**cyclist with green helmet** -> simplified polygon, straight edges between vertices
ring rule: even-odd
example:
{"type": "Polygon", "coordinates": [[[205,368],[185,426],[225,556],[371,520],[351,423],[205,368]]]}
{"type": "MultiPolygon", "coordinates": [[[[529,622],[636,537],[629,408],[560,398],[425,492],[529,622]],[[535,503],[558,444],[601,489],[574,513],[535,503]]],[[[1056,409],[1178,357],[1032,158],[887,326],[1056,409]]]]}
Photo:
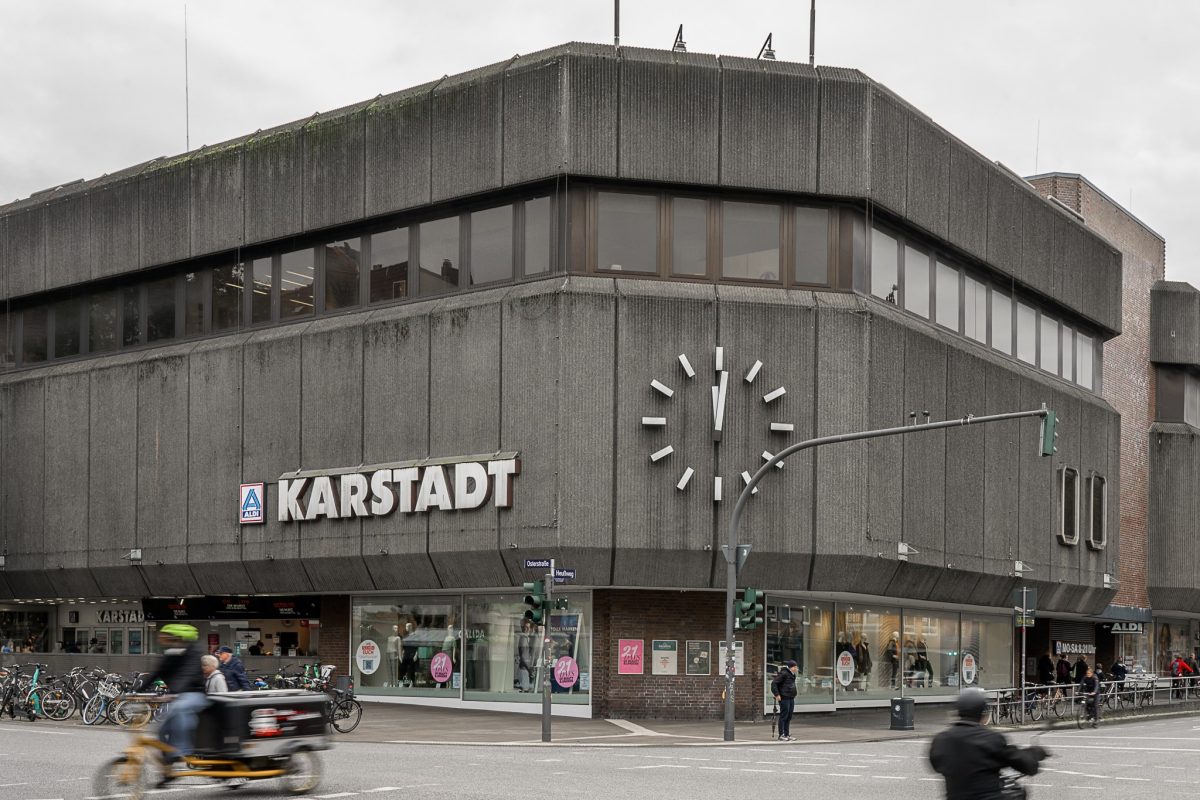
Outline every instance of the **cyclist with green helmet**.
{"type": "Polygon", "coordinates": [[[173,778],[170,772],[171,764],[192,753],[192,743],[198,713],[207,705],[200,659],[202,652],[198,643],[198,631],[194,626],[171,622],[158,630],[158,640],[163,649],[163,656],[156,668],[144,681],[147,686],[158,680],[162,680],[175,698],[167,704],[159,725],[159,738],[172,749],[164,756],[167,766],[163,782],[168,782],[173,778]]]}

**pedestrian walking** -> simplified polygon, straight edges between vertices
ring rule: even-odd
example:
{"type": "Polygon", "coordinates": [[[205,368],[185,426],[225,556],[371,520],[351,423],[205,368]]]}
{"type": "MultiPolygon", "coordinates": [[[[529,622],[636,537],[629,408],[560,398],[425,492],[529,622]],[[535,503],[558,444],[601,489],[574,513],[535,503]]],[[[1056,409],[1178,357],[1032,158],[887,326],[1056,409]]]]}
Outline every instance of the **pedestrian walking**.
{"type": "Polygon", "coordinates": [[[1082,655],[1080,655],[1074,665],[1074,682],[1078,685],[1086,675],[1088,670],[1088,664],[1082,655]]]}
{"type": "Polygon", "coordinates": [[[790,741],[790,722],[794,712],[796,693],[796,675],[798,671],[797,661],[789,660],[784,663],[784,669],[778,670],[772,682],[772,693],[779,706],[779,715],[778,720],[780,741],[790,741]]]}
{"type": "Polygon", "coordinates": [[[222,646],[216,650],[216,656],[221,663],[219,669],[224,676],[229,692],[251,690],[253,687],[249,679],[242,661],[233,654],[232,647],[222,646]]]}
{"type": "Polygon", "coordinates": [[[206,654],[201,657],[201,670],[205,679],[205,694],[219,694],[228,692],[227,683],[219,668],[219,661],[215,656],[206,654]]]}
{"type": "Polygon", "coordinates": [[[1079,690],[1085,701],[1086,716],[1094,729],[1099,719],[1101,705],[1099,701],[1100,682],[1091,668],[1087,668],[1084,677],[1080,683],[1079,690]]]}
{"type": "Polygon", "coordinates": [[[1175,653],[1174,658],[1170,665],[1170,672],[1172,679],[1172,693],[1175,698],[1183,698],[1185,695],[1185,686],[1187,679],[1195,673],[1179,653],[1175,653]]]}
{"type": "Polygon", "coordinates": [[[1055,667],[1049,649],[1043,655],[1039,657],[1037,668],[1037,679],[1039,684],[1046,685],[1052,685],[1055,681],[1055,667]]]}
{"type": "Polygon", "coordinates": [[[1027,775],[1036,775],[1040,762],[1050,755],[1040,745],[1024,748],[1010,745],[1002,734],[981,724],[987,710],[987,695],[981,690],[973,688],[962,692],[955,703],[960,720],[934,737],[929,754],[930,763],[945,779],[947,800],[1004,800],[1007,796],[1001,776],[1002,769],[1010,768],[1027,775]]]}
{"type": "Polygon", "coordinates": [[[1071,683],[1072,674],[1070,664],[1065,655],[1060,654],[1056,665],[1056,677],[1059,684],[1065,685],[1071,683]]]}

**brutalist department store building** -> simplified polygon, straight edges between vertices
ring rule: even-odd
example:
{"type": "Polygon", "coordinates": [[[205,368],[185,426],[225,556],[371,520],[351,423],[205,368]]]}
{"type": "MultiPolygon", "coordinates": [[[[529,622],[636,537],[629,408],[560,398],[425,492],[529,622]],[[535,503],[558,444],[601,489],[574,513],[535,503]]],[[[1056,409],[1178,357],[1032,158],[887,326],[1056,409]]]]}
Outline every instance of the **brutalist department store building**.
{"type": "MultiPolygon", "coordinates": [[[[743,479],[769,452],[814,435],[1050,405],[1063,418],[1058,456],[1040,459],[1036,419],[826,448],[789,459],[752,500],[741,531],[753,548],[741,582],[770,592],[766,628],[742,636],[741,714],[762,712],[765,676],[787,657],[802,663],[802,705],[814,708],[880,703],[897,691],[947,698],[965,684],[1011,686],[1014,664],[1010,593],[1022,568],[1043,610],[1094,614],[1109,603],[1117,537],[1118,417],[1101,398],[1102,346],[1120,327],[1121,257],[1099,237],[859,71],[575,43],[19,201],[0,210],[5,307],[0,405],[4,562],[0,585],[11,609],[46,610],[52,648],[62,633],[51,612],[66,600],[131,600],[180,618],[242,596],[316,597],[319,656],[353,670],[362,693],[417,702],[518,705],[535,699],[527,667],[539,644],[520,624],[524,558],[552,558],[578,575],[550,626],[554,657],[575,660],[553,692],[562,713],[715,716],[719,711],[724,524],[743,479]],[[238,524],[248,496],[262,483],[262,522],[238,524]],[[842,654],[852,653],[853,671],[834,674],[842,654]]],[[[206,627],[220,644],[255,624],[206,627]]]]}

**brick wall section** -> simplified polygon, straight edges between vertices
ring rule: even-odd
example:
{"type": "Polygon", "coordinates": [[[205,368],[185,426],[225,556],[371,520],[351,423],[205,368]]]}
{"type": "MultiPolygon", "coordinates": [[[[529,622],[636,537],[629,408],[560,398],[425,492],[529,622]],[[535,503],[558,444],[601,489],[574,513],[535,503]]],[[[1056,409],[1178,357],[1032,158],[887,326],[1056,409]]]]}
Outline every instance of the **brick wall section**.
{"type": "Polygon", "coordinates": [[[1122,334],[1104,344],[1103,397],[1121,414],[1120,543],[1118,558],[1119,589],[1113,604],[1149,608],[1147,591],[1149,468],[1149,427],[1153,419],[1154,386],[1149,354],[1150,302],[1151,286],[1165,276],[1165,241],[1079,175],[1049,175],[1031,182],[1042,194],[1055,196],[1082,215],[1087,226],[1105,238],[1123,254],[1122,334]]]}
{"type": "Polygon", "coordinates": [[[335,676],[350,675],[350,655],[349,651],[350,637],[350,601],[348,595],[326,595],[321,597],[320,630],[318,649],[320,661],[324,664],[332,664],[336,666],[335,676]]]}
{"type": "MultiPolygon", "coordinates": [[[[724,592],[596,590],[594,594],[594,636],[592,690],[594,716],[605,718],[662,719],[719,719],[723,717],[723,654],[716,651],[724,630],[724,592]],[[617,671],[617,643],[619,639],[642,639],[649,656],[653,638],[678,640],[678,674],[674,676],[653,676],[649,659],[645,660],[644,675],[619,675],[617,671]],[[686,675],[685,650],[687,640],[709,640],[713,648],[712,674],[706,677],[686,675]]],[[[735,637],[745,643],[746,675],[737,679],[736,715],[739,720],[762,718],[764,631],[760,630],[735,637]]]]}

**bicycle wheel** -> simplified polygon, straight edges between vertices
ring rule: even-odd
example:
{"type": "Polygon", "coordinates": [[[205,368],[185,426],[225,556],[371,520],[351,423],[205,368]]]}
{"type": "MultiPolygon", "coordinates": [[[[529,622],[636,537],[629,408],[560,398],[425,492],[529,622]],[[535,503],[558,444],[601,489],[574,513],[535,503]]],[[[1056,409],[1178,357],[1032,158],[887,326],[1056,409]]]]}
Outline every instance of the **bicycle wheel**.
{"type": "Polygon", "coordinates": [[[123,756],[114,759],[101,766],[93,780],[93,794],[98,797],[119,797],[140,800],[150,780],[145,763],[141,761],[132,761],[123,756]]]}
{"type": "Polygon", "coordinates": [[[360,722],[362,714],[362,705],[355,699],[343,699],[334,704],[331,714],[331,724],[338,732],[347,733],[353,731],[360,722]]]}
{"type": "Polygon", "coordinates": [[[305,794],[313,790],[319,785],[322,775],[321,763],[316,753],[308,750],[300,750],[290,756],[286,765],[287,773],[280,779],[289,794],[305,794]]]}
{"type": "Polygon", "coordinates": [[[106,698],[100,694],[94,694],[86,703],[81,713],[82,722],[87,725],[94,725],[102,723],[106,718],[106,698]]]}
{"type": "Polygon", "coordinates": [[[1051,702],[1050,709],[1057,719],[1062,719],[1064,715],[1065,702],[1063,697],[1061,694],[1057,694],[1051,702]]]}
{"type": "Polygon", "coordinates": [[[1040,721],[1044,715],[1044,702],[1039,699],[1030,704],[1029,712],[1029,717],[1035,722],[1040,721]]]}
{"type": "Polygon", "coordinates": [[[38,702],[42,714],[50,719],[58,721],[67,720],[74,712],[76,707],[74,696],[67,690],[60,688],[37,690],[39,695],[38,702]]]}
{"type": "Polygon", "coordinates": [[[1080,700],[1075,702],[1075,713],[1074,715],[1077,728],[1082,729],[1086,720],[1086,702],[1080,700]]]}
{"type": "Polygon", "coordinates": [[[150,722],[152,715],[151,706],[142,700],[132,700],[126,699],[113,704],[112,719],[119,725],[123,727],[140,728],[144,727],[150,722]]]}

